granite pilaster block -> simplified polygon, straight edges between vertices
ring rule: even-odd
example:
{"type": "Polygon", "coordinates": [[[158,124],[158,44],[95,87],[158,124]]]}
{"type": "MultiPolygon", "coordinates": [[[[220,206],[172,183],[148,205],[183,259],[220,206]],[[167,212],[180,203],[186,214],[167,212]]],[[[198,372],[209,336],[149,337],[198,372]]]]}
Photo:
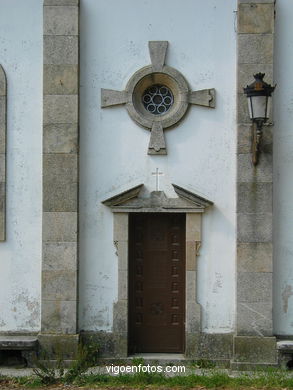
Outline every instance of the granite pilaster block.
{"type": "Polygon", "coordinates": [[[48,35],[44,37],[44,64],[47,65],[51,64],[56,65],[78,65],[78,36],[64,36],[48,35]]]}
{"type": "Polygon", "coordinates": [[[77,242],[77,212],[43,212],[43,242],[77,242]]]}
{"type": "Polygon", "coordinates": [[[3,68],[0,64],[0,96],[6,96],[7,92],[7,85],[6,76],[3,68]]]}
{"type": "Polygon", "coordinates": [[[43,84],[44,95],[69,95],[78,93],[78,65],[44,65],[44,86],[43,84]]]}
{"type": "Polygon", "coordinates": [[[235,336],[234,339],[234,360],[241,362],[266,363],[276,363],[277,359],[276,348],[276,341],[275,337],[268,337],[246,336],[235,336]]]}
{"type": "Polygon", "coordinates": [[[238,242],[272,242],[272,213],[252,213],[248,214],[242,213],[237,213],[237,238],[238,242]]]}
{"type": "Polygon", "coordinates": [[[258,272],[238,272],[237,277],[237,299],[238,303],[246,303],[265,302],[270,303],[272,300],[272,273],[264,272],[266,273],[258,272]]]}
{"type": "Polygon", "coordinates": [[[196,333],[200,332],[201,328],[201,306],[197,303],[188,301],[186,304],[186,332],[189,333],[196,333]]]}
{"type": "Polygon", "coordinates": [[[78,7],[74,6],[70,6],[66,5],[67,6],[58,5],[60,6],[48,6],[44,7],[44,35],[78,35],[79,28],[78,23],[78,7]]]}
{"type": "Polygon", "coordinates": [[[57,123],[55,124],[64,123],[78,123],[78,95],[44,95],[44,111],[43,122],[46,126],[46,124],[50,124],[57,123]]]}
{"type": "Polygon", "coordinates": [[[0,96],[0,152],[1,154],[5,154],[6,152],[6,97],[0,96]]]}
{"type": "Polygon", "coordinates": [[[238,304],[237,313],[237,333],[242,335],[259,336],[271,336],[273,333],[272,308],[271,302],[242,302],[238,304]]]}
{"type": "Polygon", "coordinates": [[[67,212],[72,211],[77,211],[78,205],[78,164],[77,155],[73,154],[45,154],[43,161],[43,188],[44,192],[43,197],[43,208],[44,212],[57,211],[67,212]]]}
{"type": "Polygon", "coordinates": [[[68,270],[58,270],[48,271],[42,270],[42,299],[45,300],[75,301],[77,298],[77,274],[75,270],[70,271],[68,270]]]}
{"type": "Polygon", "coordinates": [[[0,241],[4,241],[5,239],[5,212],[0,211],[0,241]]]}
{"type": "Polygon", "coordinates": [[[272,64],[273,62],[274,34],[238,34],[238,62],[241,64],[272,64]]]}
{"type": "Polygon", "coordinates": [[[80,2],[80,0],[44,0],[44,6],[79,6],[80,2]]]}
{"type": "Polygon", "coordinates": [[[58,301],[42,300],[42,312],[41,331],[44,333],[52,333],[71,334],[75,334],[77,330],[77,301],[58,301]]]}
{"type": "Polygon", "coordinates": [[[273,247],[272,242],[248,242],[244,243],[238,243],[237,248],[237,254],[238,262],[237,266],[238,272],[273,272],[273,247]]]}
{"type": "Polygon", "coordinates": [[[6,154],[2,153],[0,155],[0,182],[5,182],[6,180],[6,154]]]}
{"type": "Polygon", "coordinates": [[[254,34],[269,34],[274,32],[274,4],[272,3],[269,4],[265,3],[240,3],[239,5],[238,30],[239,34],[243,33],[254,34]]]}
{"type": "Polygon", "coordinates": [[[52,334],[38,334],[38,343],[39,341],[41,355],[44,353],[47,359],[54,360],[62,358],[64,360],[74,360],[77,358],[79,342],[79,335],[77,334],[68,335],[68,334],[64,335],[52,334]]]}
{"type": "Polygon", "coordinates": [[[61,271],[59,270],[76,271],[77,269],[77,242],[60,242],[54,243],[47,242],[43,244],[43,261],[42,270],[45,271],[61,271]]]}
{"type": "Polygon", "coordinates": [[[118,333],[123,332],[127,332],[128,326],[128,300],[119,300],[113,304],[113,332],[118,333]]]}
{"type": "Polygon", "coordinates": [[[237,207],[238,213],[251,213],[255,214],[260,213],[272,213],[272,183],[261,183],[247,182],[245,183],[238,183],[237,189],[238,193],[237,200],[237,207]]]}
{"type": "Polygon", "coordinates": [[[119,301],[122,300],[127,300],[128,298],[128,271],[124,271],[120,270],[119,272],[118,283],[118,297],[119,301]]]}
{"type": "Polygon", "coordinates": [[[251,159],[251,154],[239,154],[237,157],[238,172],[237,179],[238,183],[251,182],[256,182],[260,183],[265,182],[272,182],[273,178],[272,161],[272,156],[271,152],[269,153],[262,153],[259,157],[259,162],[257,166],[253,166],[251,159]]]}
{"type": "Polygon", "coordinates": [[[50,153],[62,153],[66,154],[78,152],[78,125],[69,123],[63,124],[49,124],[44,126],[43,131],[43,151],[45,154],[50,153]]]}

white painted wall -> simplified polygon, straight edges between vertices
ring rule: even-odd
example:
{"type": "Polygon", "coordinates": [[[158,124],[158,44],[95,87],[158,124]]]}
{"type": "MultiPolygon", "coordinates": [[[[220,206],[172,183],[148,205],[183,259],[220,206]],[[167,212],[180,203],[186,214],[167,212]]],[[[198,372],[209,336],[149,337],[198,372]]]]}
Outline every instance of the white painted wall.
{"type": "Polygon", "coordinates": [[[292,0],[278,0],[276,4],[276,12],[275,71],[275,82],[278,84],[274,94],[274,121],[275,119],[274,134],[274,320],[274,333],[280,335],[293,335],[293,235],[292,231],[293,211],[293,131],[292,125],[293,121],[293,29],[292,21],[293,17],[293,5],[292,0]]]}
{"type": "Polygon", "coordinates": [[[157,166],[165,174],[161,182],[162,188],[168,196],[175,196],[171,188],[172,182],[203,195],[214,202],[215,206],[205,214],[203,226],[203,243],[198,264],[198,296],[203,308],[203,329],[207,332],[230,332],[234,325],[235,279],[235,236],[236,120],[235,80],[236,76],[236,35],[234,28],[236,0],[186,0],[182,3],[176,0],[146,1],[128,0],[81,0],[81,128],[80,247],[80,329],[110,331],[112,324],[112,304],[117,298],[117,258],[112,240],[113,220],[111,211],[99,202],[143,182],[149,191],[155,190],[155,179],[151,175],[157,166]],[[123,90],[132,73],[149,63],[148,40],[169,40],[167,64],[178,69],[186,77],[192,89],[216,88],[217,94],[216,110],[192,106],[185,120],[175,128],[166,132],[168,156],[147,156],[147,150],[150,132],[137,126],[129,117],[124,107],[100,109],[100,88],[123,90]]]}
{"type": "Polygon", "coordinates": [[[18,331],[27,332],[38,331],[40,326],[40,275],[41,253],[41,173],[42,161],[41,157],[42,147],[41,130],[42,110],[42,2],[38,0],[0,0],[0,62],[6,72],[8,83],[8,118],[7,141],[7,241],[0,243],[0,332],[11,331],[18,331]]]}

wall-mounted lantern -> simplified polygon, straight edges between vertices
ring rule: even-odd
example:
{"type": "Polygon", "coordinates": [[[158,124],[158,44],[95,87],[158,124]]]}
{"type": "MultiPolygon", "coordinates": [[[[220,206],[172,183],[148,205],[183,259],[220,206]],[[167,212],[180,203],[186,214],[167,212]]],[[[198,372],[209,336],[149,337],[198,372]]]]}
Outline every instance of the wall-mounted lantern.
{"type": "Polygon", "coordinates": [[[263,73],[258,73],[254,75],[255,81],[251,84],[244,88],[244,92],[247,96],[250,119],[252,120],[253,124],[252,156],[252,161],[255,166],[258,162],[259,149],[262,136],[262,129],[263,125],[269,117],[270,109],[270,105],[271,95],[275,88],[269,84],[263,81],[265,74],[263,73]]]}

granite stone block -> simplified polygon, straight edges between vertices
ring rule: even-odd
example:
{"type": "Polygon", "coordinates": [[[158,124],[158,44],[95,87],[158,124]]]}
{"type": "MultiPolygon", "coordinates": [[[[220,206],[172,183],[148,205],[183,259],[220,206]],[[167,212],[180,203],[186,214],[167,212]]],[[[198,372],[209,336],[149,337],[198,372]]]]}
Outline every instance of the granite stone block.
{"type": "Polygon", "coordinates": [[[231,359],[233,351],[233,334],[213,334],[203,333],[193,334],[187,333],[186,341],[186,345],[187,349],[186,354],[189,358],[204,359],[212,360],[225,359],[231,359]]]}
{"type": "Polygon", "coordinates": [[[43,161],[43,211],[61,211],[65,212],[72,211],[77,211],[78,207],[78,164],[77,155],[73,154],[45,154],[43,161]]]}
{"type": "Polygon", "coordinates": [[[78,153],[78,128],[77,124],[49,124],[44,126],[43,131],[43,152],[46,153],[78,153]]]}
{"type": "Polygon", "coordinates": [[[54,333],[71,334],[75,334],[77,330],[77,316],[76,307],[77,309],[76,301],[50,301],[42,300],[42,321],[41,328],[43,333],[54,333]]]}
{"type": "Polygon", "coordinates": [[[257,166],[253,166],[251,158],[251,154],[239,154],[237,157],[238,169],[238,173],[237,182],[253,182],[257,183],[266,182],[272,182],[273,177],[272,172],[272,153],[262,153],[259,157],[259,162],[257,166]]]}
{"type": "Polygon", "coordinates": [[[43,212],[43,242],[77,242],[77,212],[43,212]]]}
{"type": "Polygon", "coordinates": [[[78,186],[76,182],[72,183],[71,180],[73,179],[69,177],[65,180],[61,180],[57,175],[56,180],[48,181],[50,180],[44,180],[43,189],[44,194],[43,197],[43,212],[74,212],[78,210],[78,186]],[[51,186],[54,184],[54,187],[51,186]]]}
{"type": "Polygon", "coordinates": [[[186,270],[189,271],[196,271],[196,242],[194,241],[187,241],[186,244],[186,270]]]}
{"type": "Polygon", "coordinates": [[[0,64],[0,96],[5,96],[7,92],[6,89],[6,76],[3,68],[0,64]]]}
{"type": "Polygon", "coordinates": [[[78,7],[74,6],[62,6],[48,6],[44,7],[44,35],[78,35],[79,26],[78,25],[78,7]]]}
{"type": "Polygon", "coordinates": [[[128,298],[128,271],[121,271],[120,269],[119,273],[118,284],[118,297],[119,301],[122,300],[127,300],[128,298]]]}
{"type": "Polygon", "coordinates": [[[274,34],[238,34],[238,64],[272,64],[273,62],[274,34]]]}
{"type": "Polygon", "coordinates": [[[44,78],[43,91],[44,95],[65,95],[78,94],[78,65],[44,65],[44,78]]]}
{"type": "Polygon", "coordinates": [[[251,145],[252,141],[252,128],[251,124],[238,124],[238,129],[237,134],[238,132],[237,143],[237,152],[238,154],[242,154],[251,153],[252,147],[251,145]]]}
{"type": "Polygon", "coordinates": [[[75,270],[71,271],[65,270],[43,271],[42,272],[42,300],[54,300],[69,301],[67,300],[75,301],[77,296],[77,274],[75,270]]]}
{"type": "Polygon", "coordinates": [[[201,241],[201,214],[199,213],[187,213],[186,216],[186,241],[201,241]]]}
{"type": "Polygon", "coordinates": [[[128,239],[128,213],[115,213],[113,216],[114,222],[113,220],[114,226],[114,232],[113,237],[114,235],[114,241],[127,241],[128,239]]]}
{"type": "Polygon", "coordinates": [[[44,64],[47,65],[51,64],[56,65],[78,65],[78,52],[79,54],[78,45],[78,36],[59,36],[53,35],[55,36],[44,36],[44,64]]]}
{"type": "Polygon", "coordinates": [[[238,93],[237,98],[238,103],[237,106],[237,119],[238,123],[251,125],[251,120],[250,120],[248,107],[247,98],[243,92],[239,92],[241,93],[238,93]]]}
{"type": "Polygon", "coordinates": [[[238,3],[247,3],[252,4],[250,3],[263,4],[274,4],[276,0],[238,0],[238,3]]]}
{"type": "Polygon", "coordinates": [[[237,190],[238,194],[237,199],[237,209],[238,213],[252,213],[254,214],[272,212],[272,195],[273,189],[272,183],[259,183],[250,182],[246,183],[238,183],[237,190]]]}
{"type": "Polygon", "coordinates": [[[194,271],[186,271],[186,301],[190,301],[194,302],[196,298],[196,272],[194,271]]]}
{"type": "Polygon", "coordinates": [[[38,341],[40,345],[40,349],[41,355],[45,352],[46,357],[51,360],[60,359],[60,356],[64,360],[71,360],[77,358],[79,341],[79,335],[77,334],[68,335],[68,334],[64,335],[52,334],[38,334],[38,341]]]}
{"type": "Polygon", "coordinates": [[[78,97],[75,95],[45,95],[44,98],[44,115],[43,122],[44,124],[63,123],[78,123],[78,97]]]}
{"type": "Polygon", "coordinates": [[[79,6],[80,0],[44,0],[44,6],[79,6]]]}
{"type": "Polygon", "coordinates": [[[264,272],[266,273],[258,272],[238,272],[237,277],[237,303],[248,303],[263,302],[272,303],[272,273],[264,272]]]}
{"type": "Polygon", "coordinates": [[[6,180],[6,155],[3,153],[1,153],[0,156],[0,182],[5,182],[6,180]]]}
{"type": "Polygon", "coordinates": [[[253,214],[237,213],[237,238],[238,242],[268,242],[272,241],[272,213],[253,214]]]}
{"type": "Polygon", "coordinates": [[[276,351],[276,341],[275,337],[240,336],[236,336],[234,339],[234,360],[242,362],[267,363],[276,363],[277,358],[276,351]]]}
{"type": "Polygon", "coordinates": [[[257,242],[259,243],[252,242],[247,243],[238,243],[237,248],[237,254],[238,262],[237,266],[238,272],[273,272],[273,247],[272,242],[257,242]]]}
{"type": "Polygon", "coordinates": [[[128,326],[128,301],[126,300],[120,300],[116,302],[115,302],[113,306],[113,332],[127,332],[128,326]]]}
{"type": "Polygon", "coordinates": [[[118,261],[119,259],[118,266],[118,271],[127,271],[128,269],[128,241],[118,241],[117,244],[118,248],[117,249],[118,261]]]}
{"type": "Polygon", "coordinates": [[[78,156],[75,154],[44,154],[43,161],[44,179],[51,181],[55,180],[59,177],[62,179],[66,180],[66,177],[71,177],[72,182],[76,182],[78,175],[78,156]]]}
{"type": "Polygon", "coordinates": [[[6,237],[5,224],[5,213],[4,213],[0,211],[0,241],[5,241],[6,237]]]}
{"type": "Polygon", "coordinates": [[[76,271],[77,269],[77,243],[73,242],[65,242],[57,243],[43,243],[43,261],[42,270],[45,271],[61,271],[59,270],[76,271]]]}
{"type": "Polygon", "coordinates": [[[201,328],[201,307],[198,303],[190,301],[186,303],[186,327],[185,331],[188,333],[193,333],[200,332],[201,328]]]}
{"type": "Polygon", "coordinates": [[[263,33],[274,33],[274,3],[269,4],[261,3],[263,4],[251,3],[250,4],[244,3],[240,3],[238,9],[238,33],[258,34],[263,33]]]}
{"type": "Polygon", "coordinates": [[[0,153],[5,153],[6,151],[6,102],[5,97],[0,97],[0,153]]]}
{"type": "Polygon", "coordinates": [[[271,302],[242,302],[238,303],[237,312],[237,335],[263,336],[272,336],[273,332],[272,311],[272,306],[271,302]]]}
{"type": "Polygon", "coordinates": [[[0,212],[3,213],[5,212],[5,197],[6,183],[4,182],[0,182],[0,212]]]}

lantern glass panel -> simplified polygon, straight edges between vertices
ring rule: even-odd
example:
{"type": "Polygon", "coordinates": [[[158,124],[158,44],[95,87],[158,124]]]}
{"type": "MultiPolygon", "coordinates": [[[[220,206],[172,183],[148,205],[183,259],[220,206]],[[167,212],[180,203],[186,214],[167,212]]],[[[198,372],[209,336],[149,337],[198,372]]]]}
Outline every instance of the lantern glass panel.
{"type": "Polygon", "coordinates": [[[251,101],[249,105],[250,107],[250,115],[251,119],[268,119],[268,103],[269,97],[267,96],[254,96],[250,97],[251,101]]]}

